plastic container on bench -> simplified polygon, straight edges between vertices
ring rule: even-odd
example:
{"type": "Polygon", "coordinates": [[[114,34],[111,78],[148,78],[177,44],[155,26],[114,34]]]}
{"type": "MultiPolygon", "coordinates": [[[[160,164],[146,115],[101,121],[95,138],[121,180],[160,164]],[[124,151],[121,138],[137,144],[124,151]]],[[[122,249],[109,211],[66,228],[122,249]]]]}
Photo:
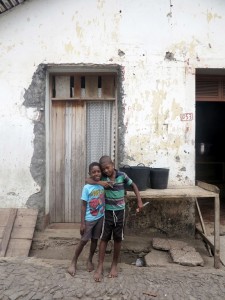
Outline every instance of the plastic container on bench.
{"type": "Polygon", "coordinates": [[[133,181],[137,186],[140,192],[141,191],[145,190],[150,187],[150,167],[147,167],[142,164],[138,164],[137,166],[133,166],[125,165],[119,169],[121,170],[119,171],[125,172],[133,181]]]}
{"type": "Polygon", "coordinates": [[[150,168],[150,185],[152,189],[166,189],[168,184],[169,172],[169,168],[150,168]]]}

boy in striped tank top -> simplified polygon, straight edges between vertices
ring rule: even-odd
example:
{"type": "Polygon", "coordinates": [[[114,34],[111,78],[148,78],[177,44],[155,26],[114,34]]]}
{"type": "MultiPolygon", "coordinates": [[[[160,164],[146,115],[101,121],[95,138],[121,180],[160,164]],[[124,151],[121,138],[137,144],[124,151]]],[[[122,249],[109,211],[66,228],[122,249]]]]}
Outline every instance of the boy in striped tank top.
{"type": "Polygon", "coordinates": [[[105,214],[99,248],[99,260],[97,269],[94,275],[94,279],[98,282],[102,280],[103,266],[105,256],[105,252],[107,247],[108,241],[112,239],[114,240],[114,247],[113,260],[111,266],[110,272],[108,276],[111,278],[117,277],[118,275],[117,266],[121,248],[121,243],[123,239],[124,224],[125,218],[125,198],[124,200],[125,192],[125,185],[132,186],[132,187],[137,198],[138,210],[139,211],[142,209],[143,205],[141,197],[138,189],[135,183],[123,172],[118,171],[114,168],[114,164],[109,156],[102,156],[99,161],[103,175],[100,182],[97,183],[101,184],[105,189],[105,214]]]}

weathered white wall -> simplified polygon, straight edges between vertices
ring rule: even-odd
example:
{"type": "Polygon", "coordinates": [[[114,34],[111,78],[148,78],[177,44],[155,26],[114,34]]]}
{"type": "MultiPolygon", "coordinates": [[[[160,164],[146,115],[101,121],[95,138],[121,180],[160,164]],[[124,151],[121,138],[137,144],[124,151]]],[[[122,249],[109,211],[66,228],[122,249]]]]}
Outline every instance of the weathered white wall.
{"type": "Polygon", "coordinates": [[[38,117],[38,112],[33,109],[26,110],[22,104],[24,92],[29,86],[33,75],[39,64],[75,64],[79,63],[118,64],[124,67],[124,79],[122,84],[124,95],[126,133],[125,138],[125,163],[134,165],[142,162],[149,166],[170,167],[169,186],[194,184],[194,175],[195,158],[194,154],[195,132],[195,68],[223,68],[225,64],[225,41],[222,36],[225,25],[225,1],[199,0],[194,1],[184,0],[138,0],[89,0],[83,1],[66,0],[62,1],[52,0],[30,0],[0,16],[0,137],[0,200],[1,206],[23,206],[30,195],[39,191],[39,187],[34,181],[30,173],[30,164],[33,151],[33,121],[38,117]],[[181,121],[180,116],[185,113],[193,114],[193,121],[181,121]]]}

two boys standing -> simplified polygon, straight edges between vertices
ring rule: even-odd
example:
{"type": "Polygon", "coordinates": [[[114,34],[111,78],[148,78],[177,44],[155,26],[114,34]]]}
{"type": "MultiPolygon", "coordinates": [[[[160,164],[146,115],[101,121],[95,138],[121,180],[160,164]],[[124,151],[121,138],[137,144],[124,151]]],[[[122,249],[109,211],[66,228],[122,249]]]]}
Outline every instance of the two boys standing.
{"type": "MultiPolygon", "coordinates": [[[[104,187],[105,192],[105,212],[104,217],[99,215],[97,228],[103,222],[101,234],[97,229],[100,239],[99,252],[99,259],[97,268],[94,275],[94,278],[97,282],[102,280],[103,266],[106,250],[108,242],[112,237],[114,241],[114,246],[113,259],[110,270],[109,277],[118,277],[118,272],[117,268],[121,247],[121,243],[123,239],[123,235],[125,218],[125,185],[132,186],[132,187],[137,198],[138,210],[141,210],[143,206],[139,191],[136,185],[126,174],[115,169],[112,161],[109,156],[101,156],[99,163],[100,174],[103,173],[102,176],[93,177],[93,169],[89,168],[89,173],[90,177],[85,181],[89,184],[85,185],[83,189],[87,186],[97,187],[96,186],[104,187]]],[[[73,277],[76,271],[76,265],[78,257],[87,241],[92,237],[88,262],[88,270],[92,272],[93,268],[92,259],[97,246],[97,241],[96,239],[97,235],[89,235],[82,229],[91,227],[93,229],[93,233],[96,233],[96,224],[90,224],[87,216],[89,205],[88,200],[85,200],[82,193],[82,202],[87,201],[86,206],[86,217],[84,217],[83,208],[82,204],[81,228],[82,230],[81,235],[82,235],[80,243],[76,249],[75,254],[68,271],[73,277]]],[[[103,205],[104,201],[99,200],[103,205]]]]}

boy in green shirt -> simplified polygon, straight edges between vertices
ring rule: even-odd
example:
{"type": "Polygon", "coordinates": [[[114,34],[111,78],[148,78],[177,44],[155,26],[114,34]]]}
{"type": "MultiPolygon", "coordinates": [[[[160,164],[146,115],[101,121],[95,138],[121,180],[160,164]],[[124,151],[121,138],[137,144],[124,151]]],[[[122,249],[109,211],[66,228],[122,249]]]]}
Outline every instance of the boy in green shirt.
{"type": "Polygon", "coordinates": [[[114,168],[114,164],[109,156],[102,156],[99,161],[103,175],[100,182],[97,183],[101,184],[105,189],[105,215],[102,233],[100,239],[101,239],[99,247],[99,260],[97,269],[94,275],[94,279],[98,282],[102,280],[103,266],[106,248],[109,240],[113,237],[114,243],[114,248],[113,259],[110,272],[109,277],[113,278],[118,276],[117,266],[121,248],[121,243],[123,239],[123,235],[125,216],[125,190],[124,185],[128,185],[132,186],[135,194],[137,198],[138,211],[142,209],[143,206],[139,191],[135,183],[124,173],[119,171],[114,168]]]}

